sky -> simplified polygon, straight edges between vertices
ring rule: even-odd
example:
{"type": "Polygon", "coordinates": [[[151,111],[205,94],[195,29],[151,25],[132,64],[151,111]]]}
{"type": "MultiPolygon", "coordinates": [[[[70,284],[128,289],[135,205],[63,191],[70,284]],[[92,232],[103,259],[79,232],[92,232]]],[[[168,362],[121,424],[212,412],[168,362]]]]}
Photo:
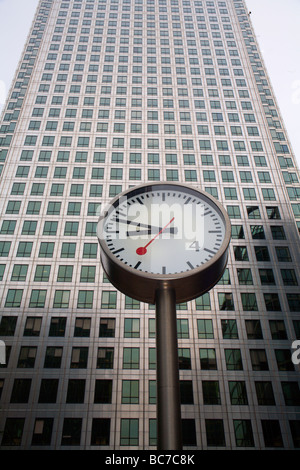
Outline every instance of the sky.
{"type": "MultiPolygon", "coordinates": [[[[247,7],[251,14],[251,18],[268,72],[290,141],[300,168],[300,35],[300,0],[246,0],[247,7]]],[[[0,0],[0,112],[1,112],[23,50],[24,45],[38,4],[38,0],[0,0]]]]}

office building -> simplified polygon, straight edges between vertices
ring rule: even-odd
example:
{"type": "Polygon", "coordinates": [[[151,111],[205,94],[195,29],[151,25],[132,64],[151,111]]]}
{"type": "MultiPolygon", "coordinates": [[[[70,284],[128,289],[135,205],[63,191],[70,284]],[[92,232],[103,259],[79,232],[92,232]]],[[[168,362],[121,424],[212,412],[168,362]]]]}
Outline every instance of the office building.
{"type": "Polygon", "coordinates": [[[108,281],[100,265],[99,246],[95,230],[101,208],[123,190],[143,182],[176,181],[207,191],[225,207],[233,224],[228,266],[221,280],[210,292],[177,308],[178,339],[184,449],[295,449],[300,447],[300,416],[299,367],[291,345],[300,338],[299,247],[300,213],[299,172],[244,0],[40,0],[2,115],[0,137],[1,182],[0,269],[0,337],[6,346],[6,365],[0,366],[0,444],[2,449],[108,449],[156,450],[156,394],[155,307],[121,295],[108,281]]]}

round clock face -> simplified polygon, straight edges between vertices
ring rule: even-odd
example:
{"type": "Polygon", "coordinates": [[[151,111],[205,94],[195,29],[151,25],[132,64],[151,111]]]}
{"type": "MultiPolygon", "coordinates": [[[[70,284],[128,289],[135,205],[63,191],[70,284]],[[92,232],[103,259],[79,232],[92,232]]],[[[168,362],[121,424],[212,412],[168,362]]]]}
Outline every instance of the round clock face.
{"type": "Polygon", "coordinates": [[[218,204],[203,193],[183,185],[165,184],[160,183],[141,186],[129,191],[124,195],[114,200],[102,219],[101,228],[98,236],[106,245],[109,256],[114,257],[129,268],[151,274],[158,275],[175,275],[193,270],[201,267],[210,261],[220,250],[226,234],[226,225],[223,213],[218,204]]]}

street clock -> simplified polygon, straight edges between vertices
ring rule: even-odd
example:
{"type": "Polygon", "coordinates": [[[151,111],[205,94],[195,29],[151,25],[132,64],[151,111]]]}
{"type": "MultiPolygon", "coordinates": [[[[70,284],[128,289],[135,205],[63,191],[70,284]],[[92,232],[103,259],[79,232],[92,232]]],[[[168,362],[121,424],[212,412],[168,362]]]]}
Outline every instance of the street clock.
{"type": "Polygon", "coordinates": [[[226,212],[220,204],[207,193],[182,184],[155,183],[137,186],[118,195],[110,204],[101,217],[97,229],[101,251],[101,260],[105,271],[111,283],[128,296],[144,302],[155,303],[156,290],[163,285],[175,290],[177,304],[197,297],[207,291],[215,285],[223,274],[227,261],[227,254],[230,237],[230,222],[226,212]]]}

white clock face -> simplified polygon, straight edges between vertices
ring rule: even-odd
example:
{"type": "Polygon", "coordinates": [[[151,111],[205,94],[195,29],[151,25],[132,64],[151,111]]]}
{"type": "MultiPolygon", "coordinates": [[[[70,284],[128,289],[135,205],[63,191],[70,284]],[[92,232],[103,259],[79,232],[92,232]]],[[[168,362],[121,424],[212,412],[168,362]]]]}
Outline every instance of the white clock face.
{"type": "Polygon", "coordinates": [[[103,221],[103,230],[100,236],[105,242],[112,256],[129,267],[146,273],[168,275],[183,273],[200,267],[211,260],[218,253],[224,240],[226,228],[223,216],[217,205],[209,198],[195,190],[170,184],[160,185],[153,184],[139,189],[133,190],[115,202],[108,211],[103,221]]]}

